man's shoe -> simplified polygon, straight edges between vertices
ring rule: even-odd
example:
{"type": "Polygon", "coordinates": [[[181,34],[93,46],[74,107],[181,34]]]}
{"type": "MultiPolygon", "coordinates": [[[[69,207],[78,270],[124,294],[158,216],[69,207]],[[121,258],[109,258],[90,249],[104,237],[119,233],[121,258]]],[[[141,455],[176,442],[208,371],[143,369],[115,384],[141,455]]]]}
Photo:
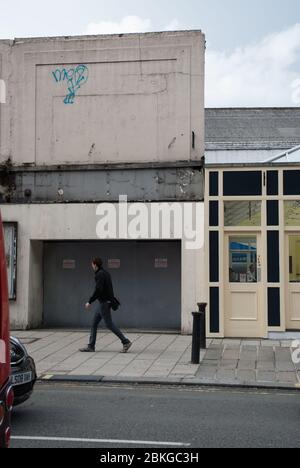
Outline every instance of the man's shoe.
{"type": "Polygon", "coordinates": [[[93,348],[89,346],[88,347],[78,350],[83,353],[93,353],[95,352],[95,348],[93,348]]]}
{"type": "Polygon", "coordinates": [[[124,345],[123,346],[123,350],[122,352],[126,354],[130,349],[131,348],[133,343],[130,342],[124,345]]]}

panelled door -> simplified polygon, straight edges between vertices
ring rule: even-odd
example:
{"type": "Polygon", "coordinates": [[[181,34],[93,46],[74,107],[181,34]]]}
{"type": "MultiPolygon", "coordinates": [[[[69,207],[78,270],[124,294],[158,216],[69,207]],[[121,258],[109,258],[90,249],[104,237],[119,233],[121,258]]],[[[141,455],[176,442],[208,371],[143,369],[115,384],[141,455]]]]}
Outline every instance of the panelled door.
{"type": "Polygon", "coordinates": [[[287,263],[287,267],[286,271],[288,272],[287,283],[287,296],[286,319],[286,330],[300,330],[300,233],[297,234],[288,234],[286,237],[286,245],[287,249],[286,253],[287,263]]]}
{"type": "Polygon", "coordinates": [[[225,337],[240,337],[238,338],[251,337],[264,337],[266,330],[266,319],[263,313],[263,298],[261,282],[262,278],[261,263],[261,235],[256,233],[233,233],[225,236],[225,337]]]}

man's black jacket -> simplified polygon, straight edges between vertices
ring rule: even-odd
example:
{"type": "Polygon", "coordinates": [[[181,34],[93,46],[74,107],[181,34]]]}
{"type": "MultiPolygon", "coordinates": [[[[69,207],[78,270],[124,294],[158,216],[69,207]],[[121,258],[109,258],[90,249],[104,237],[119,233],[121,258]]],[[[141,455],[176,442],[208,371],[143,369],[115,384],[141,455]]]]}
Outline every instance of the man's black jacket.
{"type": "Polygon", "coordinates": [[[95,274],[95,278],[96,286],[95,291],[92,297],[90,298],[89,303],[92,304],[98,299],[101,303],[114,300],[114,293],[111,276],[107,271],[101,268],[95,274]]]}

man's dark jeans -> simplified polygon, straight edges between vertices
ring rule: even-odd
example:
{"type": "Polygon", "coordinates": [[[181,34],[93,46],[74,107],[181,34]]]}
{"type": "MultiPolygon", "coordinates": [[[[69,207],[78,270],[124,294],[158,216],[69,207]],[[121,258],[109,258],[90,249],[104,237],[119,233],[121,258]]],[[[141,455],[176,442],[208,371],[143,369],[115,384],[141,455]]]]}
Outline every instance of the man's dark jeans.
{"type": "Polygon", "coordinates": [[[93,321],[90,339],[89,346],[94,349],[96,345],[98,327],[103,318],[106,327],[120,339],[123,345],[127,344],[130,342],[122,333],[112,321],[111,306],[109,303],[101,303],[98,309],[95,313],[93,321]]]}

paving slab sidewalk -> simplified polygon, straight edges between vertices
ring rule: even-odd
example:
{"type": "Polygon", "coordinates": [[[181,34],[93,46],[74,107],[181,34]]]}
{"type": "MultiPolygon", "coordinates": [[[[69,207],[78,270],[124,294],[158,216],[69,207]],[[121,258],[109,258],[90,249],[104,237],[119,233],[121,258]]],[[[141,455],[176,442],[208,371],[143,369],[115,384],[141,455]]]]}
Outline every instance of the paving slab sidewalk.
{"type": "Polygon", "coordinates": [[[226,339],[222,340],[212,340],[205,356],[196,375],[196,380],[200,383],[214,383],[224,385],[237,385],[254,387],[295,388],[300,388],[300,364],[294,363],[292,357],[292,341],[250,340],[233,340],[226,339]]]}
{"type": "MultiPolygon", "coordinates": [[[[80,331],[36,331],[17,331],[11,333],[21,340],[36,363],[39,378],[51,375],[73,377],[77,376],[86,377],[94,377],[97,381],[97,377],[113,378],[121,380],[128,378],[135,379],[150,378],[175,379],[194,378],[200,366],[191,364],[191,336],[184,336],[176,334],[127,333],[128,338],[133,342],[133,346],[128,354],[121,354],[122,346],[118,339],[112,334],[108,332],[99,332],[96,353],[90,354],[79,353],[79,349],[85,346],[88,341],[88,333],[80,331]]],[[[204,357],[203,351],[200,358],[204,357]]]]}
{"type": "Polygon", "coordinates": [[[134,346],[127,355],[120,353],[122,347],[114,335],[105,331],[99,332],[96,354],[81,354],[78,349],[87,344],[88,333],[83,331],[33,330],[35,331],[17,331],[11,333],[22,341],[36,362],[39,379],[52,380],[110,382],[153,383],[170,384],[239,386],[277,388],[300,388],[300,365],[292,362],[292,342],[263,340],[207,340],[207,351],[201,351],[201,365],[191,365],[191,347],[192,337],[175,334],[143,333],[126,333],[134,346]]]}

